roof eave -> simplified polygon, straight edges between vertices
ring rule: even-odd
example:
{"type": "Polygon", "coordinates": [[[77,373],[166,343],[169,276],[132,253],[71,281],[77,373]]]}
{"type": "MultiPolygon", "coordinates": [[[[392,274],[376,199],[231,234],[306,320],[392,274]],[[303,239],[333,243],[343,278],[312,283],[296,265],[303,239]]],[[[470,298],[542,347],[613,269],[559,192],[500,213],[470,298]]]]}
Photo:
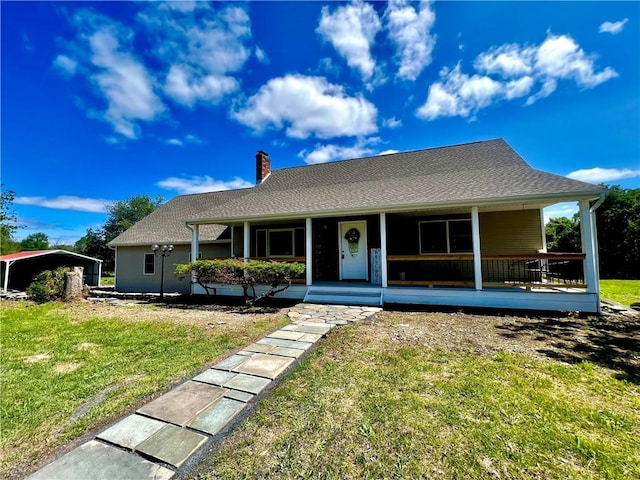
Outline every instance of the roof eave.
{"type": "Polygon", "coordinates": [[[530,202],[539,201],[550,205],[561,202],[597,199],[606,189],[599,188],[591,191],[560,193],[551,195],[547,194],[539,194],[504,197],[499,197],[423,203],[417,203],[405,205],[382,206],[357,209],[340,209],[319,211],[308,211],[285,214],[266,214],[231,217],[199,218],[186,221],[191,225],[203,225],[212,223],[223,224],[238,223],[246,221],[263,220],[277,220],[296,219],[308,217],[326,217],[342,215],[361,215],[381,213],[399,213],[416,210],[439,208],[455,208],[477,206],[479,207],[522,202],[530,202]]]}

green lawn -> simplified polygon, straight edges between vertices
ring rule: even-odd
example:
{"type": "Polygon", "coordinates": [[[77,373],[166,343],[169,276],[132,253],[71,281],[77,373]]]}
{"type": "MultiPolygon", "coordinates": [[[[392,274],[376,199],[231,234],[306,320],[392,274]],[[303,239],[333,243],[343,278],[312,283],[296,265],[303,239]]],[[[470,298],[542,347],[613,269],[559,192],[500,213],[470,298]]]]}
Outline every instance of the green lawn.
{"type": "Polygon", "coordinates": [[[633,303],[640,302],[640,280],[600,280],[601,297],[612,300],[627,306],[629,306],[633,303]]]}
{"type": "Polygon", "coordinates": [[[53,303],[38,305],[3,303],[1,314],[1,408],[0,412],[2,459],[0,477],[15,476],[67,442],[125,413],[173,383],[197,372],[223,355],[268,333],[283,323],[285,319],[249,320],[240,325],[213,325],[178,324],[169,319],[178,313],[168,311],[164,319],[158,313],[159,306],[123,307],[136,321],[121,318],[104,318],[71,314],[74,307],[53,303]],[[144,319],[152,313],[153,321],[144,319]]]}
{"type": "MultiPolygon", "coordinates": [[[[344,327],[333,331],[323,345],[264,399],[254,415],[221,445],[221,449],[202,464],[192,478],[205,479],[416,479],[640,479],[640,387],[632,380],[619,380],[620,372],[586,361],[570,364],[529,354],[500,352],[479,354],[472,349],[431,348],[427,343],[433,321],[429,315],[401,314],[384,326],[385,321],[344,327]],[[413,333],[403,337],[404,328],[413,333]]],[[[484,342],[470,334],[470,342],[484,342]]]]}
{"type": "Polygon", "coordinates": [[[110,286],[115,285],[115,277],[111,276],[104,276],[102,277],[101,278],[101,286],[110,286]]]}

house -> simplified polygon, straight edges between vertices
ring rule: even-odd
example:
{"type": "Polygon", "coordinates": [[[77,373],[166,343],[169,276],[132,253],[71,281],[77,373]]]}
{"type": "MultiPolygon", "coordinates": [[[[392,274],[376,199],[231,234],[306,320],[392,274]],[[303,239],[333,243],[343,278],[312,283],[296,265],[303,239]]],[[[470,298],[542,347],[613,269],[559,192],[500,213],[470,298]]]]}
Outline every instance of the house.
{"type": "MultiPolygon", "coordinates": [[[[184,263],[195,257],[236,257],[305,262],[306,277],[279,295],[314,302],[336,303],[453,305],[597,312],[599,308],[598,269],[594,213],[604,197],[604,188],[531,168],[503,139],[485,141],[307,166],[272,170],[268,154],[259,150],[256,159],[256,186],[248,189],[176,197],[110,243],[117,250],[116,283],[117,290],[148,290],[159,287],[156,262],[150,247],[153,243],[169,242],[177,247],[171,263],[184,263]],[[578,201],[581,221],[582,253],[546,253],[543,208],[557,202],[578,201]]],[[[165,288],[197,294],[205,292],[197,285],[189,285],[168,278],[165,288]]],[[[229,286],[218,288],[218,294],[240,294],[241,290],[229,286]]]]}
{"type": "Polygon", "coordinates": [[[0,262],[2,289],[5,293],[9,289],[24,290],[30,285],[36,275],[45,270],[53,270],[59,267],[83,267],[83,283],[92,286],[100,286],[102,260],[72,252],[58,249],[51,250],[29,251],[21,252],[0,256],[0,262]]]}

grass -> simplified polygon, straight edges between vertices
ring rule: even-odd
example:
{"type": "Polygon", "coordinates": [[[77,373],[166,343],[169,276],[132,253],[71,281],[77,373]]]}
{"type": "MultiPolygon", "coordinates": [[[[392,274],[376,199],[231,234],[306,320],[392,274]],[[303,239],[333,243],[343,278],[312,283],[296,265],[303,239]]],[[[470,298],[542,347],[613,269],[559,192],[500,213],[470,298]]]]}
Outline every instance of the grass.
{"type": "MultiPolygon", "coordinates": [[[[200,479],[274,478],[357,479],[418,478],[441,479],[601,479],[621,479],[640,478],[640,390],[638,384],[619,379],[617,372],[586,361],[571,364],[505,352],[487,355],[428,348],[421,344],[397,341],[392,334],[381,336],[377,326],[360,324],[333,331],[322,347],[304,361],[299,369],[285,379],[258,408],[255,414],[211,456],[195,475],[200,479]]],[[[408,325],[415,321],[409,314],[400,320],[408,325]]]]}
{"type": "MultiPolygon", "coordinates": [[[[18,476],[60,446],[122,415],[180,379],[190,376],[223,355],[277,328],[284,320],[270,320],[248,321],[243,329],[233,329],[220,326],[208,329],[196,325],[180,324],[165,320],[148,320],[129,321],[123,318],[104,318],[90,317],[80,321],[70,314],[69,307],[54,303],[36,305],[3,303],[0,314],[2,348],[0,352],[2,371],[0,387],[2,398],[0,414],[2,456],[0,477],[18,476]]],[[[140,306],[136,308],[159,308],[140,306]]]]}
{"type": "Polygon", "coordinates": [[[609,299],[630,307],[631,303],[640,302],[640,280],[600,280],[601,297],[609,299]]]}
{"type": "Polygon", "coordinates": [[[111,276],[106,276],[108,277],[102,276],[100,282],[101,282],[101,286],[111,286],[115,285],[115,277],[111,276]]]}

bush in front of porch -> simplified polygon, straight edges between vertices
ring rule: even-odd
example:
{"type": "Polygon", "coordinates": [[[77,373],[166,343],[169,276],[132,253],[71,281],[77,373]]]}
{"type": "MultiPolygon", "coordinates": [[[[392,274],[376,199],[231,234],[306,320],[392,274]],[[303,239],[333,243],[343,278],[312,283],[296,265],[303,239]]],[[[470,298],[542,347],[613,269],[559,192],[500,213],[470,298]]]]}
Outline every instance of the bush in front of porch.
{"type": "Polygon", "coordinates": [[[197,260],[188,264],[176,264],[174,274],[181,279],[191,276],[193,281],[203,287],[208,294],[212,292],[216,295],[216,288],[210,284],[237,285],[242,286],[245,300],[251,305],[262,298],[272,296],[287,289],[291,284],[292,279],[298,277],[304,273],[305,265],[301,263],[251,260],[245,261],[241,259],[232,258],[227,259],[197,260]],[[271,288],[259,296],[256,295],[255,286],[258,284],[268,284],[271,288]]]}

